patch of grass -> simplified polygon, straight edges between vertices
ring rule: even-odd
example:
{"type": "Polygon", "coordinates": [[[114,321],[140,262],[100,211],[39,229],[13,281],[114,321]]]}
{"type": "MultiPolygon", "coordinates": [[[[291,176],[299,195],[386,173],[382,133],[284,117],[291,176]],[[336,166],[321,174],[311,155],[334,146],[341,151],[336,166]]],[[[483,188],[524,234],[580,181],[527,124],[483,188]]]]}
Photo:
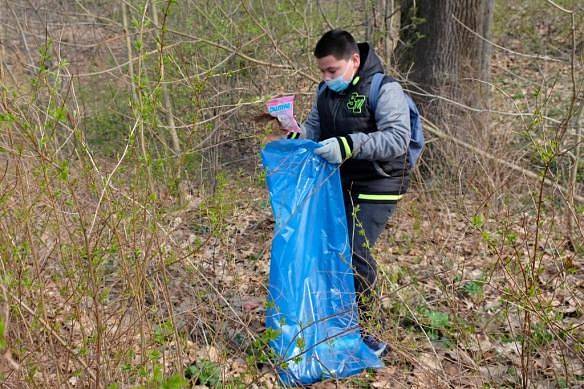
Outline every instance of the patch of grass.
{"type": "Polygon", "coordinates": [[[185,377],[191,382],[196,385],[205,385],[212,388],[218,387],[221,379],[221,369],[216,363],[203,359],[199,359],[193,364],[187,367],[185,371],[185,377]]]}

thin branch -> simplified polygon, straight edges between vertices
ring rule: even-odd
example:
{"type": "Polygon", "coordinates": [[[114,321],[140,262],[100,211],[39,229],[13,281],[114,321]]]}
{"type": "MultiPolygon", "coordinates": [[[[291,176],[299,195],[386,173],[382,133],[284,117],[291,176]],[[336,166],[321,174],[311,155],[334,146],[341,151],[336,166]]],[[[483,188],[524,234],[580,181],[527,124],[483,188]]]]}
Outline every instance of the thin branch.
{"type": "Polygon", "coordinates": [[[532,54],[526,54],[518,52],[497,44],[487,39],[467,26],[461,21],[452,13],[451,17],[465,29],[480,39],[499,49],[509,53],[515,55],[527,58],[536,59],[547,61],[564,63],[567,61],[560,59],[555,58],[548,56],[543,56],[532,54]]]}
{"type": "MultiPolygon", "coordinates": [[[[524,175],[525,176],[538,181],[542,179],[541,175],[533,172],[511,162],[504,160],[478,148],[442,131],[433,123],[426,118],[422,118],[426,125],[425,128],[427,131],[440,138],[448,140],[458,145],[484,157],[494,161],[524,175]]],[[[552,187],[567,195],[569,193],[568,189],[553,181],[547,178],[543,182],[547,185],[552,187]]],[[[579,195],[574,194],[574,199],[579,202],[584,204],[584,197],[579,195]]]]}
{"type": "Polygon", "coordinates": [[[30,314],[38,320],[41,324],[58,342],[62,347],[66,349],[68,353],[74,357],[84,368],[90,376],[95,382],[96,378],[96,375],[86,363],[50,325],[42,318],[37,316],[34,311],[23,301],[16,296],[9,290],[8,291],[2,283],[0,285],[10,298],[12,298],[16,304],[26,310],[30,314]]]}

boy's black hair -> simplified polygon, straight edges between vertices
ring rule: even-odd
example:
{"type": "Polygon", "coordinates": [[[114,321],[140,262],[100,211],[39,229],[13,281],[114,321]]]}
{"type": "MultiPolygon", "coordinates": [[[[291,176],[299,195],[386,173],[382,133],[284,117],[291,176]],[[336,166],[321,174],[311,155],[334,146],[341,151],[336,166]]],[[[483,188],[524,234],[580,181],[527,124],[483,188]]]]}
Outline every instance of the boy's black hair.
{"type": "Polygon", "coordinates": [[[345,59],[349,59],[353,53],[359,53],[359,50],[356,41],[350,33],[346,31],[338,29],[334,29],[327,32],[320,38],[315,47],[314,54],[316,58],[322,58],[332,54],[337,60],[345,59]]]}

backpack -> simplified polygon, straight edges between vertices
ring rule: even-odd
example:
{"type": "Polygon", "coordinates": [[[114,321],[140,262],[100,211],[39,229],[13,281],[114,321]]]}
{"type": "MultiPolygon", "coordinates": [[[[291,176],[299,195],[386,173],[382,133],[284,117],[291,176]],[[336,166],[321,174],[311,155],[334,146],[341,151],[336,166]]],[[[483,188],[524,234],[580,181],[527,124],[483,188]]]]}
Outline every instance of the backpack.
{"type": "MultiPolygon", "coordinates": [[[[417,106],[409,94],[404,92],[408,105],[410,117],[411,136],[408,148],[408,161],[411,169],[413,169],[423,149],[425,143],[422,122],[417,106]]],[[[385,76],[383,73],[376,73],[373,76],[369,92],[369,103],[372,111],[375,112],[382,82],[385,76]]],[[[323,82],[318,89],[318,95],[320,95],[327,85],[323,82]]],[[[397,82],[396,80],[390,77],[391,81],[389,82],[397,82]]]]}

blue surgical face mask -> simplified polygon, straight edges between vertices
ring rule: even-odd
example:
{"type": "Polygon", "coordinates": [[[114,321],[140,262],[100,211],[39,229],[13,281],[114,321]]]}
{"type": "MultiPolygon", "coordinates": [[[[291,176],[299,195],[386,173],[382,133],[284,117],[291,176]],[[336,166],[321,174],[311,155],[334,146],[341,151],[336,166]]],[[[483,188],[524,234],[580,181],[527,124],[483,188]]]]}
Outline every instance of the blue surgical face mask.
{"type": "Polygon", "coordinates": [[[347,63],[347,66],[341,75],[331,80],[326,80],[325,82],[328,88],[336,92],[340,92],[344,90],[349,86],[350,82],[344,79],[344,75],[349,68],[349,63],[347,63]]]}

